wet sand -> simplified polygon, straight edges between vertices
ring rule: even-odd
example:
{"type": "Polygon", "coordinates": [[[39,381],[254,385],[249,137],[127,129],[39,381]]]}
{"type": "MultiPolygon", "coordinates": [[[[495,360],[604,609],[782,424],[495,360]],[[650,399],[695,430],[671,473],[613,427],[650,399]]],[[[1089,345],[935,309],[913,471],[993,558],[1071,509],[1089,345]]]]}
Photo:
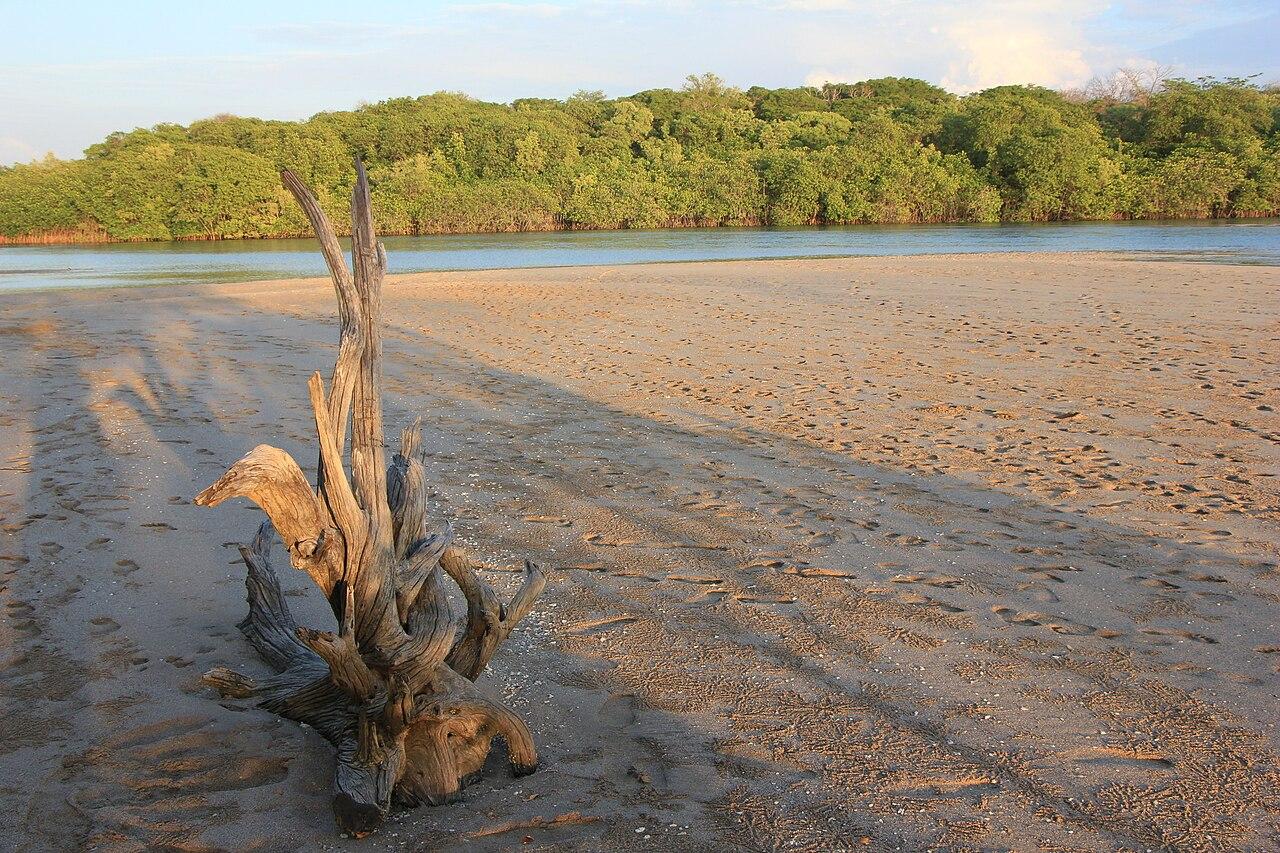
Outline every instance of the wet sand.
{"type": "MultiPolygon", "coordinates": [[[[454,806],[403,813],[362,843],[336,838],[328,806],[332,752],[316,733],[212,694],[197,677],[219,663],[266,671],[233,627],[244,613],[243,570],[235,550],[261,519],[248,503],[200,510],[189,499],[260,440],[314,459],[305,377],[332,364],[336,325],[327,281],[0,296],[0,802],[0,849],[777,849],[1262,850],[1280,846],[1277,704],[1280,594],[1280,269],[1142,261],[1102,255],[1022,255],[715,263],[416,275],[394,278],[386,293],[388,435],[422,413],[437,517],[453,519],[463,541],[499,569],[531,556],[550,570],[540,609],[510,639],[486,676],[531,724],[544,761],[538,774],[512,781],[499,763],[454,806]],[[577,811],[585,821],[532,826],[577,811]]],[[[325,628],[323,604],[299,572],[282,574],[296,613],[325,628]]],[[[516,576],[493,570],[494,585],[509,590],[516,576]]]]}

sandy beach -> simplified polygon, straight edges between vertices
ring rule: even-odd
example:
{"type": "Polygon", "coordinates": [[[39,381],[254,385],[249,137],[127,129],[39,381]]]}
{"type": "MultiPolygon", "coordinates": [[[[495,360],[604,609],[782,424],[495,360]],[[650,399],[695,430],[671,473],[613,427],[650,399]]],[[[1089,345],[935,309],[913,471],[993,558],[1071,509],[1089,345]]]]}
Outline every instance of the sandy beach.
{"type": "MultiPolygon", "coordinates": [[[[1050,254],[742,262],[422,274],[390,278],[385,292],[387,435],[422,415],[436,518],[451,520],[496,587],[509,591],[525,556],[547,567],[549,588],[485,676],[533,728],[544,763],[532,777],[509,779],[499,754],[461,804],[401,813],[361,842],[337,837],[328,803],[333,751],[315,732],[214,693],[198,677],[216,664],[266,671],[234,627],[244,614],[244,570],[236,550],[263,517],[246,500],[208,511],[190,499],[259,441],[280,445],[301,462],[315,459],[306,377],[333,364],[336,304],[328,280],[0,295],[0,810],[0,850],[372,850],[1260,850],[1280,848],[1277,694],[1280,678],[1280,269],[1050,254]]],[[[283,569],[294,612],[324,629],[333,621],[306,576],[283,569]]]]}

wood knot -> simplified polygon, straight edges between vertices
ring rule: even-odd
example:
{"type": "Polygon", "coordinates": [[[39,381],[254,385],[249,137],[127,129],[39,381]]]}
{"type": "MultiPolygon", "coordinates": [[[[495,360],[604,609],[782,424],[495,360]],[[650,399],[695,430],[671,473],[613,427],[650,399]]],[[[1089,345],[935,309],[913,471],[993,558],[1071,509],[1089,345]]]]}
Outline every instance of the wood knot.
{"type": "Polygon", "coordinates": [[[309,537],[297,540],[290,544],[287,550],[295,556],[301,559],[309,559],[321,549],[325,540],[325,534],[323,530],[317,537],[309,537]]]}

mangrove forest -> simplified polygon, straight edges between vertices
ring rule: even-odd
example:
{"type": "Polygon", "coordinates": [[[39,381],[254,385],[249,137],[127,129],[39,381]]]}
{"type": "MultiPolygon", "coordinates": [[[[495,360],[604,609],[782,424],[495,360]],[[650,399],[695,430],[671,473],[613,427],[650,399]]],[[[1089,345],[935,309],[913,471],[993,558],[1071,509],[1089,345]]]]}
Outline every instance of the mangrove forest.
{"type": "Polygon", "coordinates": [[[1280,212],[1280,91],[1248,79],[1162,79],[1145,86],[1098,86],[1067,93],[1032,86],[1003,86],[960,97],[919,79],[887,78],[818,87],[737,90],[710,74],[690,77],[683,89],[655,89],[611,100],[598,92],[580,92],[564,100],[526,98],[498,105],[451,92],[395,99],[292,122],[219,115],[184,126],[169,124],[113,134],[74,160],[47,159],[0,169],[0,243],[282,237],[309,233],[310,225],[279,181],[287,167],[312,189],[321,208],[339,222],[352,192],[351,157],[364,158],[373,188],[375,228],[382,234],[407,234],[745,225],[1039,221],[1273,216],[1280,212]]]}

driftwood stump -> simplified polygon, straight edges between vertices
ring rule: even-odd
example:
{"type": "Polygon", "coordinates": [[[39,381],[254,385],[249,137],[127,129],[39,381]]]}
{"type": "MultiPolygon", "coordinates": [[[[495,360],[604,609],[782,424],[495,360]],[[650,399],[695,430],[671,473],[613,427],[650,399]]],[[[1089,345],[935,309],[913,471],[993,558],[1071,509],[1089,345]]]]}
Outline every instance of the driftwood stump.
{"type": "Polygon", "coordinates": [[[316,233],[335,286],[341,325],[337,359],[327,390],[318,371],[307,384],[320,448],[315,489],[290,454],[265,444],[255,448],[194,499],[201,506],[215,506],[229,498],[246,497],[258,504],[269,518],[241,553],[246,564],[249,613],[238,628],[277,674],[258,681],[221,666],[203,677],[226,697],[255,698],[262,707],[316,728],[337,750],[333,805],[339,829],[359,837],[373,830],[393,805],[443,804],[455,800],[462,785],[479,774],[495,736],[506,740],[513,772],[519,776],[534,771],[538,759],[529,729],[513,712],[474,683],[516,624],[529,612],[546,581],[537,566],[526,561],[523,584],[507,606],[476,573],[474,564],[453,542],[452,528],[430,533],[425,522],[427,491],[422,463],[417,456],[418,424],[402,433],[399,452],[386,464],[381,407],[381,289],[387,257],[374,235],[367,177],[359,159],[351,207],[354,275],[349,271],[334,229],[306,186],[292,172],[282,172],[283,181],[304,209],[316,233]],[[298,627],[290,613],[268,556],[278,533],[295,568],[308,574],[326,597],[336,618],[337,633],[298,627]],[[456,625],[442,576],[448,574],[468,602],[465,620],[456,625]],[[350,477],[343,462],[350,422],[350,477]]]}

